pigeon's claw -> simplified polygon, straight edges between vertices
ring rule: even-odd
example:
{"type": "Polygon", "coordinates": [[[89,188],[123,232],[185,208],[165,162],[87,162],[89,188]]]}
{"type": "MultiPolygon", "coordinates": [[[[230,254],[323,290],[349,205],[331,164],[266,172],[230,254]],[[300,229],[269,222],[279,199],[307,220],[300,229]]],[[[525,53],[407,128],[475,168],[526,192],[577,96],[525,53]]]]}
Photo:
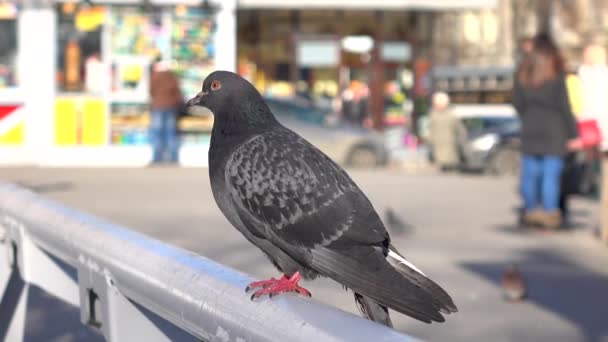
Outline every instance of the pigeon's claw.
{"type": "Polygon", "coordinates": [[[276,278],[272,278],[268,280],[257,281],[251,283],[246,287],[245,292],[248,292],[252,290],[253,289],[261,287],[262,288],[266,288],[276,283],[278,280],[274,279],[276,278]]]}
{"type": "Polygon", "coordinates": [[[251,295],[251,300],[258,298],[264,295],[268,295],[272,297],[281,293],[291,292],[295,292],[306,296],[311,297],[311,293],[306,289],[298,285],[298,282],[302,279],[298,271],[290,277],[284,276],[278,280],[272,278],[268,280],[254,282],[248,285],[246,289],[247,292],[255,288],[262,288],[251,295]]]}

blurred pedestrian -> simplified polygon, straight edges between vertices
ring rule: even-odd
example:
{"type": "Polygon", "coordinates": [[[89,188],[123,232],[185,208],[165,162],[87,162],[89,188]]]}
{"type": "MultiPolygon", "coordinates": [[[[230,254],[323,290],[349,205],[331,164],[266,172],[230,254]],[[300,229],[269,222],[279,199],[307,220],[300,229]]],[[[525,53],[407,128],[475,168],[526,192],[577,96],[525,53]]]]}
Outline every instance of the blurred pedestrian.
{"type": "Polygon", "coordinates": [[[520,43],[520,47],[518,59],[521,62],[525,56],[531,52],[532,51],[534,42],[533,37],[527,36],[522,39],[520,43]]]}
{"type": "Polygon", "coordinates": [[[525,55],[516,72],[513,93],[513,103],[522,121],[522,156],[521,191],[524,202],[524,210],[523,219],[526,224],[539,225],[551,228],[559,227],[562,220],[558,205],[564,157],[569,149],[580,148],[576,123],[570,107],[566,85],[563,64],[559,51],[547,34],[540,34],[534,38],[532,51],[525,55]],[[543,205],[538,207],[539,202],[543,205]]]}
{"type": "MultiPolygon", "coordinates": [[[[599,155],[601,159],[601,166],[602,180],[600,186],[601,190],[600,203],[601,207],[600,214],[601,236],[604,241],[608,242],[608,69],[605,49],[599,45],[593,44],[586,47],[583,57],[583,63],[579,69],[578,73],[582,88],[582,97],[581,120],[591,120],[595,121],[601,133],[601,141],[595,150],[599,150],[599,155]]],[[[591,152],[587,155],[593,155],[591,152]]]]}
{"type": "Polygon", "coordinates": [[[150,134],[153,150],[153,163],[159,163],[164,161],[177,162],[179,144],[177,134],[177,116],[183,102],[183,97],[176,77],[169,67],[168,62],[157,59],[153,65],[150,86],[150,99],[151,121],[150,134]],[[168,158],[164,157],[168,154],[168,158]]]}
{"type": "MultiPolygon", "coordinates": [[[[586,167],[584,159],[581,151],[568,151],[564,159],[564,165],[561,178],[561,182],[559,202],[559,208],[562,219],[562,225],[567,227],[569,220],[569,197],[574,194],[580,194],[583,189],[583,174],[586,167]]],[[[576,69],[565,71],[566,79],[566,85],[571,111],[577,120],[580,119],[582,103],[582,87],[576,69]]]]}
{"type": "Polygon", "coordinates": [[[523,56],[524,55],[529,53],[532,52],[534,45],[534,41],[532,37],[526,37],[522,40],[521,44],[521,48],[523,56]]]}
{"type": "Polygon", "coordinates": [[[362,83],[358,89],[356,97],[358,98],[357,113],[357,122],[362,125],[363,125],[366,120],[369,116],[370,90],[366,83],[362,83]]]}
{"type": "Polygon", "coordinates": [[[442,171],[448,171],[453,170],[459,166],[460,160],[460,152],[459,147],[461,140],[464,136],[465,130],[463,125],[459,118],[455,116],[450,108],[450,100],[448,95],[443,92],[436,92],[432,98],[432,110],[430,114],[428,132],[429,139],[431,144],[434,161],[442,171]]]}
{"type": "Polygon", "coordinates": [[[353,90],[349,87],[345,87],[341,94],[342,104],[341,102],[342,115],[345,120],[352,122],[356,122],[355,115],[355,101],[354,94],[353,90]]]}

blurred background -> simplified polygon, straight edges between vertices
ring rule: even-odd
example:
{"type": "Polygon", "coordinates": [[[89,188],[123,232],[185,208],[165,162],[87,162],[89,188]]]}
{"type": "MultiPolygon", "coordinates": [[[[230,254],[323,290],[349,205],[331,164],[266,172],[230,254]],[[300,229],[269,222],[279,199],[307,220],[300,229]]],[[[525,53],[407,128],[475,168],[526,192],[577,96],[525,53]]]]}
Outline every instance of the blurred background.
{"type": "MultiPolygon", "coordinates": [[[[554,341],[608,341],[608,249],[600,240],[600,168],[595,164],[579,183],[563,230],[522,229],[520,186],[522,124],[511,100],[516,71],[534,34],[548,32],[561,51],[567,72],[575,72],[583,62],[584,48],[590,44],[608,47],[608,0],[549,1],[543,0],[147,0],[65,1],[33,0],[28,1],[0,1],[0,166],[0,179],[17,182],[51,198],[188,249],[263,279],[277,274],[268,261],[224,220],[212,199],[205,170],[213,117],[205,108],[184,108],[183,103],[198,92],[206,75],[218,69],[235,71],[255,85],[280,121],[303,136],[349,170],[372,201],[402,252],[452,294],[461,312],[447,317],[446,324],[425,325],[394,313],[395,328],[429,340],[554,341]],[[441,99],[444,94],[460,134],[447,143],[455,156],[444,166],[431,131],[431,114],[441,99]],[[158,85],[155,72],[172,73],[179,89],[169,125],[154,118],[167,107],[155,107],[158,85]],[[514,273],[528,297],[513,303],[508,283],[514,273]],[[166,160],[168,167],[145,167],[166,160]]],[[[26,330],[33,340],[90,340],[89,332],[61,330],[62,319],[78,323],[78,312],[54,318],[32,301],[32,310],[39,310],[26,330]]],[[[329,280],[306,284],[316,299],[357,313],[352,297],[329,280]]]]}
{"type": "MultiPolygon", "coordinates": [[[[290,102],[276,110],[321,143],[330,136],[343,138],[350,147],[331,153],[341,160],[359,164],[387,164],[391,161],[419,157],[425,151],[420,142],[433,90],[447,91],[453,104],[509,104],[513,70],[521,50],[521,42],[539,31],[551,31],[571,64],[579,64],[583,47],[590,36],[603,42],[607,31],[605,1],[443,0],[439,1],[273,1],[269,0],[177,1],[171,0],[90,2],[40,1],[2,1],[0,12],[0,164],[16,163],[144,166],[152,160],[149,131],[150,125],[149,100],[151,65],[157,58],[166,61],[178,78],[184,100],[197,93],[205,76],[215,69],[234,70],[248,79],[268,98],[286,99],[290,102]],[[360,127],[382,132],[380,138],[367,134],[360,127]]],[[[184,110],[178,116],[179,164],[205,166],[212,117],[203,112],[189,113],[184,110]]],[[[467,108],[462,115],[487,116],[482,108],[467,108]]],[[[510,108],[490,108],[489,112],[509,116],[510,108]]]]}

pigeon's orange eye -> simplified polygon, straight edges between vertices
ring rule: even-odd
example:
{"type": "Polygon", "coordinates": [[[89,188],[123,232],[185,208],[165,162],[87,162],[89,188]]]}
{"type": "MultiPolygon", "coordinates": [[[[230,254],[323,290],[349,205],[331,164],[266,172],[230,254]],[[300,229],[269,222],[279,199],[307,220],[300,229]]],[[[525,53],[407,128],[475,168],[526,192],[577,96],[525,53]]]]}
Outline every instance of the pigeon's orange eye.
{"type": "Polygon", "coordinates": [[[215,91],[220,89],[221,87],[221,83],[219,81],[215,80],[213,82],[212,80],[211,86],[211,90],[215,91]]]}

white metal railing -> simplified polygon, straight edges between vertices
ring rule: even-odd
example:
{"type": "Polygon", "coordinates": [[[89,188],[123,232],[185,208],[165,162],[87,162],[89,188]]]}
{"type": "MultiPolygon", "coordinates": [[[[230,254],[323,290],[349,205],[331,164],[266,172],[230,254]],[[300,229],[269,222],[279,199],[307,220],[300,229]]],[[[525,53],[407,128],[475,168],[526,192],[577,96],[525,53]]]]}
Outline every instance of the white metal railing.
{"type": "MultiPolygon", "coordinates": [[[[205,258],[58,204],[10,183],[0,183],[0,298],[6,299],[5,292],[12,278],[19,277],[24,288],[18,296],[27,296],[27,287],[33,285],[80,309],[81,322],[97,328],[108,341],[171,341],[187,339],[209,341],[405,341],[414,339],[383,326],[306,298],[287,295],[253,302],[244,290],[252,278],[205,258]]],[[[24,306],[17,305],[5,322],[0,322],[0,341],[22,341],[28,313],[24,306]]],[[[0,309],[8,309],[3,300],[0,309]]]]}

